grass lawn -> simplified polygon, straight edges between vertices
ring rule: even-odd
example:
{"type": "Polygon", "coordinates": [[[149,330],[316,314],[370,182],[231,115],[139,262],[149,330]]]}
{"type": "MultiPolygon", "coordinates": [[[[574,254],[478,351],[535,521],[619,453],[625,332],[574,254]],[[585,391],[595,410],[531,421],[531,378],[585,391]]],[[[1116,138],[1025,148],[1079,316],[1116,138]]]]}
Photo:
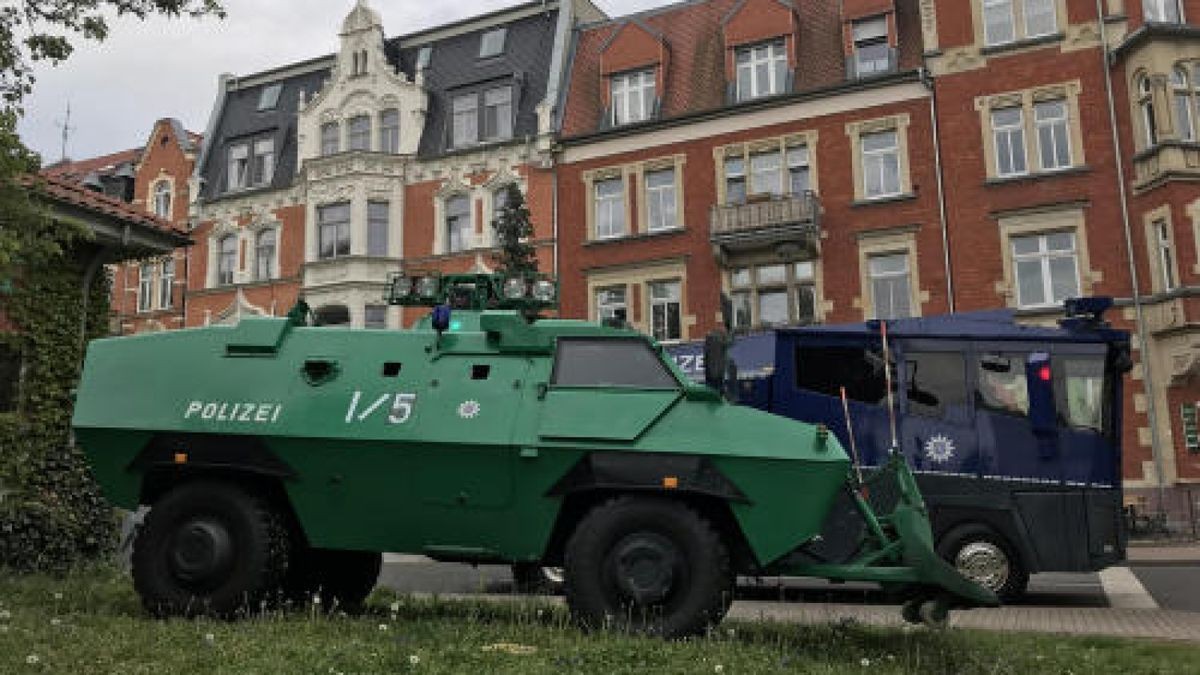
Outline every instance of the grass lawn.
{"type": "Polygon", "coordinates": [[[570,626],[564,610],[534,602],[494,603],[415,599],[377,592],[366,615],[356,618],[328,617],[309,610],[267,614],[244,622],[156,621],[145,615],[127,578],[110,569],[94,569],[57,579],[0,574],[0,673],[406,673],[748,673],[1075,673],[1079,675],[1198,672],[1200,652],[1195,646],[1105,639],[982,633],[954,630],[944,632],[880,630],[858,626],[816,627],[728,622],[708,639],[674,643],[609,633],[584,634],[570,626]]]}

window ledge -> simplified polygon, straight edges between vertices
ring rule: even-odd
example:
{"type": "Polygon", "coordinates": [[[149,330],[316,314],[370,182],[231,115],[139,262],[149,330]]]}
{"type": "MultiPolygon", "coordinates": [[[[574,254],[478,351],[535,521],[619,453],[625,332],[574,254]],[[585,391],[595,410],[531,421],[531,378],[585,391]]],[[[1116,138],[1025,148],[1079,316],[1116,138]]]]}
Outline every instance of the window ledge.
{"type": "Polygon", "coordinates": [[[915,192],[909,192],[897,195],[868,199],[856,200],[850,203],[853,208],[866,207],[881,204],[893,204],[897,202],[901,202],[915,200],[917,196],[915,192]]]}
{"type": "Polygon", "coordinates": [[[1092,167],[1085,165],[1080,165],[1058,170],[1033,172],[1024,174],[1001,177],[989,177],[984,182],[985,186],[991,186],[1021,183],[1042,179],[1064,176],[1075,176],[1092,172],[1092,167]]]}
{"type": "Polygon", "coordinates": [[[988,56],[1031,47],[1045,45],[1060,42],[1065,38],[1065,33],[1060,31],[1055,33],[1029,38],[1024,38],[1005,43],[983,46],[980,50],[981,55],[988,56]]]}
{"type": "Polygon", "coordinates": [[[673,236],[686,232],[686,228],[682,227],[678,227],[652,232],[646,232],[609,238],[588,240],[583,243],[583,247],[592,247],[651,239],[673,236]]]}

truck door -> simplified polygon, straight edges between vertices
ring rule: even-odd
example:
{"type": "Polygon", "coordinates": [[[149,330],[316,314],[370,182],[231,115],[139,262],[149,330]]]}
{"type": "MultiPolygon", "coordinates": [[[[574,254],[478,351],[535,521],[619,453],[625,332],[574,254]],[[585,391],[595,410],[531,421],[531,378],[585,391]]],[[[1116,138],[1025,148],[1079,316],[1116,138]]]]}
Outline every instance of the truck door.
{"type": "Polygon", "coordinates": [[[967,356],[961,349],[952,350],[946,345],[923,344],[915,341],[905,345],[901,355],[901,413],[900,432],[903,451],[918,472],[977,475],[981,465],[971,403],[967,386],[967,356]]]}
{"type": "Polygon", "coordinates": [[[1054,456],[1044,456],[1030,421],[1030,406],[1028,370],[1030,351],[1012,349],[1004,351],[979,351],[974,362],[976,425],[980,455],[980,470],[983,475],[1003,478],[1041,481],[1058,479],[1058,462],[1054,456]]]}

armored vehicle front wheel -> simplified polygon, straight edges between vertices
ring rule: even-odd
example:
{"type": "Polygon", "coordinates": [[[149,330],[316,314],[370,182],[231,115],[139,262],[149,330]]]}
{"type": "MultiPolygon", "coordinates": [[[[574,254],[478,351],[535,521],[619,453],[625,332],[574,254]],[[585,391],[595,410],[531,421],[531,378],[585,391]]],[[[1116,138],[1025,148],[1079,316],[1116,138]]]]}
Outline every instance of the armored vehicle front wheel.
{"type": "Polygon", "coordinates": [[[723,619],[733,600],[734,581],[728,551],[719,534],[710,523],[684,504],[664,499],[620,497],[594,509],[580,523],[567,544],[565,562],[565,591],[568,605],[578,624],[591,629],[611,627],[673,638],[700,634],[723,619]]]}
{"type": "Polygon", "coordinates": [[[954,528],[938,542],[938,553],[964,576],[996,594],[1004,603],[1020,599],[1028,586],[1029,576],[1010,542],[987,526],[979,524],[967,524],[954,528]]]}
{"type": "Polygon", "coordinates": [[[243,612],[253,612],[278,588],[288,564],[289,537],[280,517],[269,505],[233,485],[216,482],[193,482],[174,489],[153,505],[134,543],[133,576],[135,587],[148,611],[160,617],[207,615],[227,617],[243,612]]]}
{"type": "Polygon", "coordinates": [[[301,548],[294,553],[283,585],[285,596],[294,603],[301,605],[318,602],[329,611],[342,610],[350,612],[358,611],[376,584],[379,576],[382,564],[382,555],[374,552],[329,550],[312,548],[301,548]]]}

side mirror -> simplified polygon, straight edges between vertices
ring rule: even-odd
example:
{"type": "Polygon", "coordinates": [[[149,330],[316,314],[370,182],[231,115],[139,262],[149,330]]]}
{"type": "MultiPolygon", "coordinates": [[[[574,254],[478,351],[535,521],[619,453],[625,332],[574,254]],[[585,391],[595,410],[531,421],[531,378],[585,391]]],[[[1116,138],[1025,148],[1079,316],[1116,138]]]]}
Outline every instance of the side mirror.
{"type": "Polygon", "coordinates": [[[705,339],[704,350],[704,366],[705,384],[718,391],[723,390],[729,366],[728,345],[727,336],[717,330],[708,334],[705,339]]]}

